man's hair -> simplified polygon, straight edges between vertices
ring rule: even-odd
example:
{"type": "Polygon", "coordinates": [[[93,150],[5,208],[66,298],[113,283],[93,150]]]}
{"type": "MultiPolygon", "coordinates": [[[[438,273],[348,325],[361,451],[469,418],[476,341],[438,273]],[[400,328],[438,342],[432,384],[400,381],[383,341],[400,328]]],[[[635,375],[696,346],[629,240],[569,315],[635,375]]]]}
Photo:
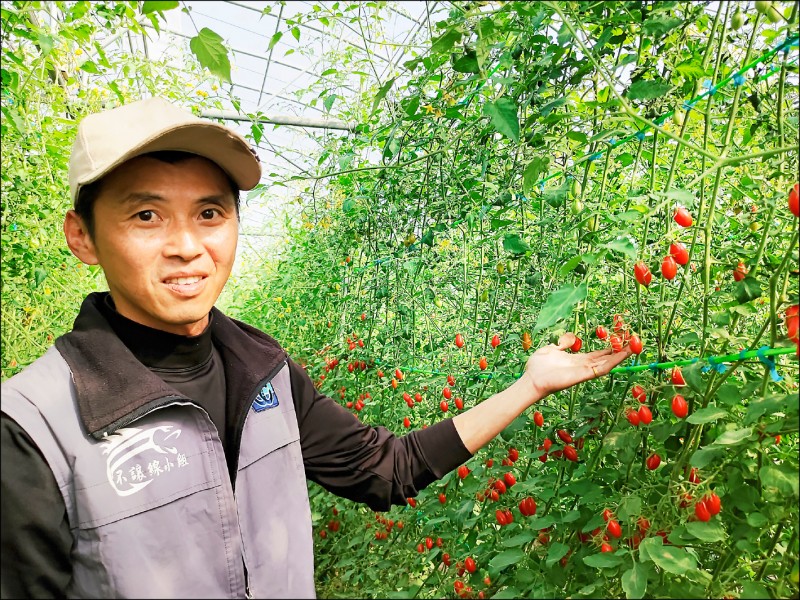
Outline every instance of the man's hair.
{"type": "MultiPolygon", "coordinates": [[[[94,222],[93,207],[102,190],[103,178],[83,186],[79,189],[75,205],[75,210],[87,228],[90,238],[94,239],[94,222]]],[[[168,150],[147,153],[142,155],[170,164],[176,163],[200,156],[189,152],[168,150]]],[[[232,178],[226,172],[226,176],[235,201],[236,214],[238,219],[240,204],[240,189],[232,178]]]]}

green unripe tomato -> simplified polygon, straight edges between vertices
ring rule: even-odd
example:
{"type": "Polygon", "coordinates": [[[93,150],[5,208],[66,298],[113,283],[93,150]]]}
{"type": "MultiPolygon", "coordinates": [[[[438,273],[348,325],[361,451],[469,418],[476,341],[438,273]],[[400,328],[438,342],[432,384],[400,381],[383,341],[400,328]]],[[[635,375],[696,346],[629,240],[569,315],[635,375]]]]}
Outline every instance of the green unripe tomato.
{"type": "Polygon", "coordinates": [[[573,215],[577,215],[583,212],[584,206],[582,202],[576,197],[572,202],[570,209],[573,215]]]}
{"type": "Polygon", "coordinates": [[[503,262],[499,262],[496,266],[497,273],[501,275],[505,272],[505,265],[503,262]]]}
{"type": "Polygon", "coordinates": [[[752,232],[756,232],[761,228],[761,224],[760,223],[756,221],[757,222],[752,222],[749,226],[750,231],[752,232]]]}
{"type": "Polygon", "coordinates": [[[582,185],[578,179],[573,179],[571,187],[571,193],[573,197],[578,198],[581,196],[582,190],[582,185]]]}
{"type": "Polygon", "coordinates": [[[766,13],[767,18],[770,22],[774,24],[778,23],[783,20],[783,16],[781,14],[773,4],[766,13]]]}
{"type": "Polygon", "coordinates": [[[676,107],[673,112],[672,119],[676,126],[681,127],[684,122],[684,115],[680,108],[676,107]]]}
{"type": "Polygon", "coordinates": [[[485,302],[488,301],[488,296],[489,298],[488,291],[489,290],[483,290],[483,291],[480,295],[479,299],[481,302],[485,302]]]}
{"type": "Polygon", "coordinates": [[[587,221],[587,229],[592,232],[596,231],[599,227],[599,221],[598,216],[599,215],[595,214],[587,221]]]}
{"type": "Polygon", "coordinates": [[[772,2],[769,0],[756,0],[755,5],[755,10],[761,14],[766,14],[768,10],[772,7],[772,2]]]}
{"type": "Polygon", "coordinates": [[[443,307],[443,303],[440,297],[436,297],[434,301],[435,306],[439,308],[443,307]]]}
{"type": "Polygon", "coordinates": [[[741,28],[745,22],[745,18],[741,11],[737,8],[732,17],[731,23],[731,27],[733,30],[737,30],[741,28]]]}

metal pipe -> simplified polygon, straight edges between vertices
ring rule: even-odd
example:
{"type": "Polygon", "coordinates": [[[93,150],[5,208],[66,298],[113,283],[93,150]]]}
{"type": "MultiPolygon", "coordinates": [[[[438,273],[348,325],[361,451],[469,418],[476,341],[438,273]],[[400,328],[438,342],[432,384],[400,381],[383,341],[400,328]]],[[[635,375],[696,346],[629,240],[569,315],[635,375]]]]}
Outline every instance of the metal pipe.
{"type": "Polygon", "coordinates": [[[202,112],[201,116],[205,118],[219,119],[242,122],[255,122],[304,127],[343,130],[351,132],[355,131],[356,124],[334,119],[324,119],[308,117],[302,117],[290,115],[276,115],[270,116],[262,115],[256,118],[233,111],[211,110],[207,110],[202,112]]]}

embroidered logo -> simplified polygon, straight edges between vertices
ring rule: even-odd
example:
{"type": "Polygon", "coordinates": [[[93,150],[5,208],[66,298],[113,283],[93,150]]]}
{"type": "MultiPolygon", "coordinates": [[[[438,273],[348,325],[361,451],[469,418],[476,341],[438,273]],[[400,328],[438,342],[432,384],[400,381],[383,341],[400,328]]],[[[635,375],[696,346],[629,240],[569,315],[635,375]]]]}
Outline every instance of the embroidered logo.
{"type": "Polygon", "coordinates": [[[279,405],[278,397],[273,387],[271,382],[269,382],[260,390],[252,405],[252,409],[256,412],[261,412],[267,409],[273,408],[279,405]]]}
{"type": "Polygon", "coordinates": [[[181,429],[173,429],[172,424],[144,429],[134,428],[123,428],[106,437],[103,441],[104,446],[103,453],[107,458],[107,478],[115,492],[122,497],[129,496],[147,487],[155,478],[169,475],[176,469],[182,468],[188,465],[187,457],[174,446],[166,444],[176,441],[181,433],[181,429]]]}

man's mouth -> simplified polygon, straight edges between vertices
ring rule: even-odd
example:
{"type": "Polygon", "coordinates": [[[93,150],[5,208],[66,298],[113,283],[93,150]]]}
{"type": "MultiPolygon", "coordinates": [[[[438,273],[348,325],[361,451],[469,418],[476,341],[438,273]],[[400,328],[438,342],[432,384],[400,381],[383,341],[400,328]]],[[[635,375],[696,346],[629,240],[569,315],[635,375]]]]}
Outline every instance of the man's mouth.
{"type": "Polygon", "coordinates": [[[204,278],[201,276],[193,276],[189,277],[179,277],[167,279],[163,282],[170,285],[189,285],[200,281],[204,278]]]}

